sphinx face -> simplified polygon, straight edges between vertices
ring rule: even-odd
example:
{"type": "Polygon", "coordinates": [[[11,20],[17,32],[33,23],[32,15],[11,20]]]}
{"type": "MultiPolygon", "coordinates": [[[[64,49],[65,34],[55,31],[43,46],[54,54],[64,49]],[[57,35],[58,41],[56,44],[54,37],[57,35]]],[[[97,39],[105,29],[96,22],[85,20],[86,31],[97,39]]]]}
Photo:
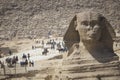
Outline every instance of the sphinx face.
{"type": "Polygon", "coordinates": [[[100,25],[99,15],[95,13],[85,13],[83,14],[78,14],[77,17],[78,18],[77,21],[77,25],[76,29],[79,33],[81,41],[82,40],[87,40],[94,41],[98,41],[99,40],[101,36],[102,28],[100,25]]]}

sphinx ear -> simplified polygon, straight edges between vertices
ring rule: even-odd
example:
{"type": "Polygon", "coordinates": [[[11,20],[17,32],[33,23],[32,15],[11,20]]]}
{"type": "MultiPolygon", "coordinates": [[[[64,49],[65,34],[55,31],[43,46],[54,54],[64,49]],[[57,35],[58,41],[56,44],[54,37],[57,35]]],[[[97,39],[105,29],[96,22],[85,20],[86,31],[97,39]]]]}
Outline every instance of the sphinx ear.
{"type": "Polygon", "coordinates": [[[116,38],[116,34],[110,23],[106,20],[105,19],[105,23],[110,34],[112,38],[116,38]]]}
{"type": "Polygon", "coordinates": [[[114,30],[111,25],[104,16],[102,20],[107,29],[110,34],[112,38],[112,39],[116,37],[116,35],[114,31],[114,30]]]}
{"type": "Polygon", "coordinates": [[[70,49],[74,43],[79,43],[80,39],[79,36],[78,31],[76,31],[77,22],[77,18],[78,17],[74,16],[71,22],[70,23],[70,24],[65,34],[63,39],[65,43],[67,48],[70,49]]]}
{"type": "Polygon", "coordinates": [[[105,17],[101,17],[100,22],[102,29],[103,27],[102,31],[101,40],[107,48],[109,48],[112,52],[113,50],[113,38],[115,38],[115,34],[114,30],[111,25],[107,20],[105,17]]]}

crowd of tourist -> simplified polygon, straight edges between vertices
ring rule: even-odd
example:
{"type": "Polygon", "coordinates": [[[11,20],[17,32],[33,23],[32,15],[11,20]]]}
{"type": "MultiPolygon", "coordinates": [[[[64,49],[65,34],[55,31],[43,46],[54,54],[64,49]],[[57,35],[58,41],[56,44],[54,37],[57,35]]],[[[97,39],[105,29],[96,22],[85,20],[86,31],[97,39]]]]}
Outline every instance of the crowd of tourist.
{"type": "MultiPolygon", "coordinates": [[[[43,48],[43,52],[42,53],[43,55],[47,55],[47,54],[51,48],[51,50],[58,50],[60,52],[67,52],[67,48],[64,43],[63,41],[59,41],[58,43],[58,41],[54,39],[51,39],[46,42],[44,40],[40,41],[36,41],[36,44],[40,44],[41,48],[43,48]]],[[[32,45],[32,49],[40,48],[39,47],[34,45],[33,47],[32,45]]]]}
{"type": "Polygon", "coordinates": [[[34,61],[30,59],[30,54],[28,53],[27,55],[23,53],[22,58],[22,60],[20,62],[19,59],[21,57],[15,56],[11,57],[13,58],[8,57],[4,60],[6,61],[0,61],[0,67],[3,68],[5,67],[6,64],[9,68],[16,67],[16,64],[21,64],[19,65],[22,67],[29,67],[27,66],[32,67],[34,67],[34,61]],[[18,63],[18,62],[19,62],[20,63],[18,63]]]}

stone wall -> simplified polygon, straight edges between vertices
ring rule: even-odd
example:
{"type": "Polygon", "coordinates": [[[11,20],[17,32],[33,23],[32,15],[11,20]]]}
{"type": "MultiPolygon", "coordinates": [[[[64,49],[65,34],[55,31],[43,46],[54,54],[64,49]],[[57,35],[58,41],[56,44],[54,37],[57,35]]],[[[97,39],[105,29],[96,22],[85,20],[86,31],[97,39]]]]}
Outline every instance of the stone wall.
{"type": "Polygon", "coordinates": [[[104,15],[112,25],[114,29],[120,30],[119,28],[120,26],[120,0],[0,0],[0,39],[7,39],[5,40],[16,38],[31,38],[36,37],[47,36],[47,35],[49,31],[53,34],[57,34],[58,35],[63,36],[72,18],[76,13],[89,9],[96,10],[104,15]]]}

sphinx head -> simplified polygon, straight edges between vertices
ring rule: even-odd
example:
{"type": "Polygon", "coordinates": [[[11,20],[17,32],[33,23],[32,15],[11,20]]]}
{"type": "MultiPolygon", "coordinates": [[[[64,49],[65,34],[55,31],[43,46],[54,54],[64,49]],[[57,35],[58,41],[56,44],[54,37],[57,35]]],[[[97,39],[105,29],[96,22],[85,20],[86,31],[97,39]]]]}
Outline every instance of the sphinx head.
{"type": "Polygon", "coordinates": [[[107,21],[105,17],[100,14],[96,12],[90,11],[86,11],[88,12],[83,12],[79,13],[76,15],[74,17],[71,22],[67,31],[64,37],[64,40],[68,48],[69,48],[75,43],[90,41],[94,43],[95,42],[102,43],[107,47],[112,49],[113,43],[113,39],[111,38],[115,37],[115,33],[109,22],[107,21]]]}
{"type": "Polygon", "coordinates": [[[82,12],[84,13],[80,13],[76,15],[77,17],[77,21],[76,19],[77,23],[77,26],[76,24],[75,30],[78,31],[79,35],[81,41],[96,41],[100,40],[103,26],[101,25],[102,21],[102,17],[103,18],[100,14],[93,12],[82,12]]]}

